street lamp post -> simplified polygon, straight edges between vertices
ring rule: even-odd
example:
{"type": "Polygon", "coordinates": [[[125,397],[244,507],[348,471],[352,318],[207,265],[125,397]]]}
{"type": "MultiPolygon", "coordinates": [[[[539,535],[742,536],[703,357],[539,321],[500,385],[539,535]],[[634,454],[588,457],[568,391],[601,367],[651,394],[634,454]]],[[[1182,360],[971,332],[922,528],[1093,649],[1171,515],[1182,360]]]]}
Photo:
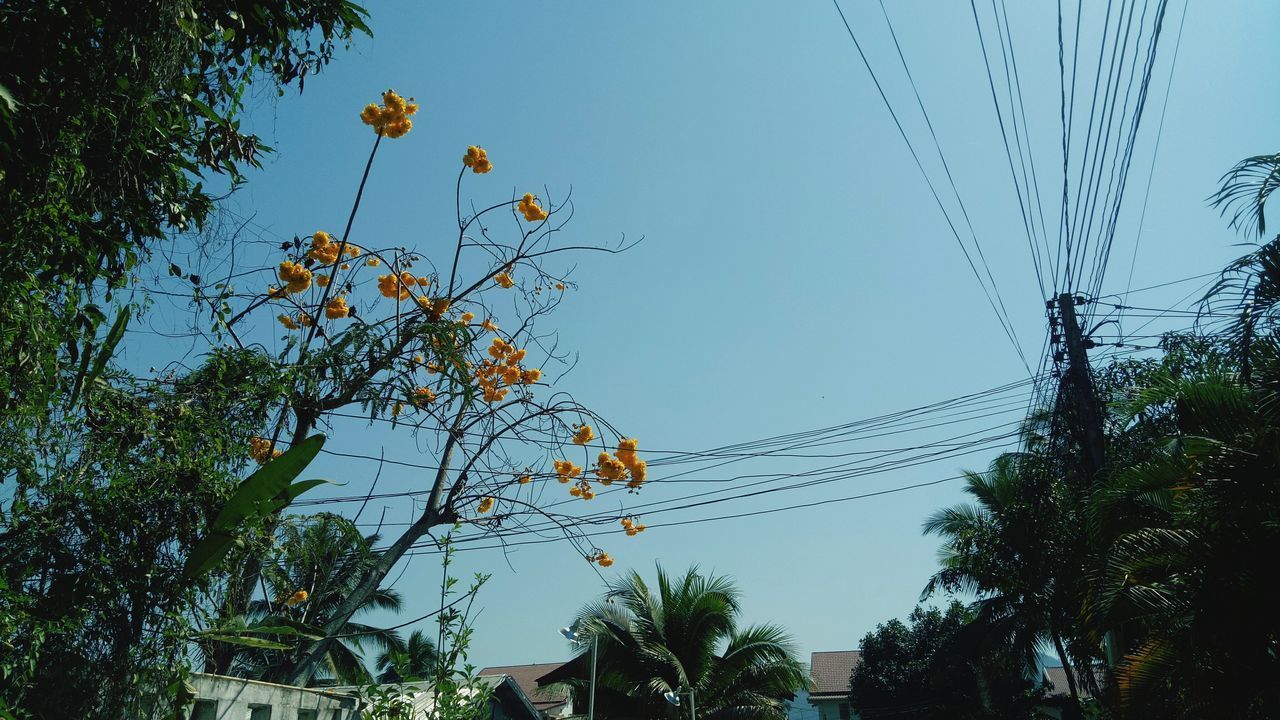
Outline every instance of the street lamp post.
{"type": "MultiPolygon", "coordinates": [[[[588,713],[587,720],[594,720],[594,707],[597,666],[598,644],[598,635],[592,634],[592,641],[590,667],[588,707],[588,713]]],[[[561,635],[573,642],[577,642],[581,640],[580,635],[574,630],[570,628],[562,628],[560,631],[561,635]]]]}
{"type": "MultiPolygon", "coordinates": [[[[685,694],[678,691],[669,691],[664,693],[664,697],[669,703],[678,708],[681,704],[681,695],[685,694]]],[[[690,714],[690,720],[696,720],[696,712],[695,697],[693,688],[689,688],[687,692],[689,698],[690,714]]]]}

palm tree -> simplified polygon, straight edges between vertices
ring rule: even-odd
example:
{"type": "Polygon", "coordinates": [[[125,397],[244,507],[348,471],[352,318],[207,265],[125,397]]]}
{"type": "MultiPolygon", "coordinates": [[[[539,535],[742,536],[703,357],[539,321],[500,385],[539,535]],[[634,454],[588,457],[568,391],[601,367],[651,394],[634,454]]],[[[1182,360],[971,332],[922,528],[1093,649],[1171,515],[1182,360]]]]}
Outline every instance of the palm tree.
{"type": "MultiPolygon", "coordinates": [[[[634,571],[609,584],[605,599],[585,606],[575,623],[581,635],[598,639],[596,712],[599,717],[619,720],[668,718],[673,710],[663,696],[665,692],[693,692],[698,720],[777,719],[785,718],[783,700],[809,682],[789,635],[780,627],[772,624],[737,627],[740,602],[738,590],[728,578],[700,574],[695,566],[674,578],[658,566],[656,592],[634,571]]],[[[590,642],[574,663],[566,667],[560,678],[580,698],[586,693],[586,660],[590,642]]]]}
{"type": "Polygon", "coordinates": [[[1041,646],[1051,644],[1061,660],[1072,698],[1078,703],[1080,673],[1073,671],[1073,660],[1067,637],[1079,607],[1072,594],[1072,573],[1062,559],[1068,554],[1067,541],[1058,530],[1063,523],[1054,495],[1062,490],[1052,481],[1053,463],[1049,456],[1029,452],[1002,454],[993,461],[987,473],[965,472],[966,491],[976,502],[939,510],[924,522],[924,532],[941,536],[944,541],[939,553],[941,568],[928,582],[922,593],[922,600],[942,590],[973,593],[979,596],[969,636],[980,637],[1022,659],[1030,671],[1036,667],[1041,646]]]}
{"type": "Polygon", "coordinates": [[[379,683],[399,683],[429,677],[435,670],[439,659],[435,643],[419,630],[414,630],[402,650],[390,649],[380,654],[376,664],[379,683]]]}
{"type": "MultiPolygon", "coordinates": [[[[351,521],[335,514],[322,513],[294,519],[282,525],[273,557],[265,565],[262,576],[270,596],[251,603],[248,620],[261,622],[274,619],[303,629],[325,627],[338,606],[358,583],[363,573],[377,559],[373,547],[379,537],[362,535],[351,521]]],[[[347,622],[327,652],[320,671],[309,681],[331,680],[343,684],[359,684],[372,680],[361,656],[368,645],[385,653],[406,651],[406,645],[396,632],[357,622],[347,622]]],[[[246,649],[239,654],[233,667],[234,674],[277,682],[287,681],[294,666],[310,647],[306,639],[288,650],[246,649]]],[[[400,612],[402,597],[392,589],[380,589],[370,596],[357,614],[378,610],[400,612]]]]}

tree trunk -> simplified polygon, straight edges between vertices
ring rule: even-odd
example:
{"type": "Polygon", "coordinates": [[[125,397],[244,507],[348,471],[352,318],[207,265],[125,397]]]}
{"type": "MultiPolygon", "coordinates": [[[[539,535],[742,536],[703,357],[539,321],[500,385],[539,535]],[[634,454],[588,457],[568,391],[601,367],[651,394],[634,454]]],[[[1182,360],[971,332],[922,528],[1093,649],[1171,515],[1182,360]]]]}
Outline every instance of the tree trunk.
{"type": "Polygon", "coordinates": [[[380,555],[377,562],[363,574],[356,588],[348,594],[323,629],[325,637],[315,642],[292,670],[288,682],[294,685],[304,685],[309,679],[315,667],[327,653],[335,639],[354,614],[378,588],[396,564],[413,545],[433,527],[453,522],[456,518],[442,506],[442,500],[454,449],[460,435],[456,430],[466,408],[465,402],[460,409],[444,448],[427,506],[420,518],[380,555]]]}
{"type": "Polygon", "coordinates": [[[1071,703],[1064,715],[1064,720],[1075,720],[1082,717],[1078,689],[1073,669],[1069,658],[1059,635],[1056,631],[1052,631],[1051,636],[1057,653],[1062,664],[1063,671],[1067,681],[1071,699],[1071,703]]]}

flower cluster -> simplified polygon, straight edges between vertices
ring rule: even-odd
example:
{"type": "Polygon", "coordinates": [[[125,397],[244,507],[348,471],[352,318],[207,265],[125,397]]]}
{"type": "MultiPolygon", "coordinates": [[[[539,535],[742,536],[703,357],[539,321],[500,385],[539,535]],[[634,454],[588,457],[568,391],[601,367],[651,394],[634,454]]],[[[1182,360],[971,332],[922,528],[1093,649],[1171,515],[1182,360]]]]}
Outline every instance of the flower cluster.
{"type": "Polygon", "coordinates": [[[347,304],[344,296],[336,296],[328,301],[325,308],[326,317],[330,319],[337,319],[350,316],[350,309],[347,304]]]}
{"type": "Polygon", "coordinates": [[[294,607],[306,601],[309,597],[309,592],[304,589],[300,589],[291,594],[283,603],[289,607],[294,607]]]}
{"type": "Polygon", "coordinates": [[[646,525],[636,523],[634,519],[629,517],[621,519],[620,523],[624,529],[627,536],[634,536],[646,529],[646,525]]]}
{"type": "Polygon", "coordinates": [[[488,513],[492,508],[495,501],[493,497],[486,496],[480,500],[477,506],[477,511],[480,513],[488,513]]]}
{"type": "Polygon", "coordinates": [[[420,407],[427,405],[435,401],[436,397],[435,393],[429,387],[419,387],[414,391],[412,401],[415,406],[420,407]]]}
{"type": "Polygon", "coordinates": [[[360,114],[361,120],[366,124],[371,125],[376,132],[390,138],[400,138],[412,129],[413,123],[410,117],[418,112],[419,106],[411,98],[407,101],[392,90],[382,93],[383,105],[371,104],[367,105],[360,114]]]}
{"type": "Polygon", "coordinates": [[[595,493],[588,481],[584,479],[573,486],[569,489],[569,494],[574,497],[580,497],[584,500],[589,501],[595,497],[595,493]]]}
{"type": "Polygon", "coordinates": [[[309,327],[313,322],[311,316],[304,312],[299,312],[296,316],[292,316],[284,314],[278,316],[277,319],[287,330],[296,330],[302,327],[309,327]]]}
{"type": "Polygon", "coordinates": [[[583,469],[575,464],[568,460],[555,460],[553,464],[559,483],[568,483],[572,478],[576,477],[582,473],[583,469]]]}
{"type": "Polygon", "coordinates": [[[594,431],[590,425],[583,424],[577,428],[572,439],[574,444],[585,445],[596,437],[594,431]]]}
{"type": "Polygon", "coordinates": [[[290,261],[286,261],[279,264],[278,273],[280,280],[286,284],[284,289],[287,294],[294,294],[302,292],[311,287],[312,279],[312,272],[298,263],[290,261]]]}
{"type": "Polygon", "coordinates": [[[411,272],[403,271],[397,275],[395,273],[379,276],[378,283],[380,293],[385,297],[401,300],[407,299],[411,294],[410,288],[416,284],[417,280],[411,272]]]}
{"type": "MultiPolygon", "coordinates": [[[[339,260],[339,250],[342,246],[341,242],[334,241],[331,235],[324,231],[317,231],[312,236],[311,249],[306,253],[307,257],[327,265],[336,264],[339,260]]],[[[341,253],[351,257],[358,257],[362,251],[358,246],[348,243],[341,253]]]]}
{"type": "Polygon", "coordinates": [[[547,212],[537,204],[535,196],[531,193],[526,193],[519,202],[518,209],[524,216],[527,222],[535,222],[545,220],[548,216],[547,212]]]}
{"type": "Polygon", "coordinates": [[[280,456],[283,452],[278,449],[273,449],[272,442],[264,438],[254,437],[249,440],[250,446],[250,457],[260,465],[264,465],[272,459],[280,456]]]}
{"type": "Polygon", "coordinates": [[[614,562],[613,558],[607,553],[600,550],[596,550],[586,556],[586,560],[590,563],[594,563],[605,568],[610,567],[614,562]]]}
{"type": "Polygon", "coordinates": [[[474,173],[479,174],[487,173],[492,170],[493,166],[487,155],[486,151],[482,148],[477,146],[469,146],[463,158],[464,166],[471,168],[474,173]]]}
{"type": "Polygon", "coordinates": [[[500,402],[505,398],[511,386],[532,384],[540,379],[541,371],[537,369],[524,369],[520,364],[526,355],[526,351],[515,347],[501,338],[495,337],[488,351],[492,359],[485,359],[475,370],[478,385],[482,391],[484,400],[489,403],[500,402]]]}

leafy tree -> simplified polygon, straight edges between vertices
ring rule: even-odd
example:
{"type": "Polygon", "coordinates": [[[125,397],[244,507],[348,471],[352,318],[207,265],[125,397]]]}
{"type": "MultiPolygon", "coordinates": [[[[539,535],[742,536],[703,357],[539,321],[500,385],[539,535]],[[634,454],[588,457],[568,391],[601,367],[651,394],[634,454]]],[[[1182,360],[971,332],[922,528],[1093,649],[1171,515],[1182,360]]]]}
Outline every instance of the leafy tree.
{"type": "Polygon", "coordinates": [[[13,485],[5,511],[0,556],[5,585],[14,595],[2,608],[5,651],[38,668],[20,683],[3,683],[0,698],[14,715],[40,717],[120,718],[143,712],[147,691],[167,687],[182,663],[204,589],[213,581],[190,576],[185,563],[215,517],[240,486],[245,449],[278,391],[275,370],[247,352],[216,353],[197,371],[146,383],[112,370],[86,390],[86,412],[52,414],[29,442],[0,446],[13,485]]]}
{"type": "MultiPolygon", "coordinates": [[[[194,294],[197,309],[215,319],[207,338],[215,345],[255,347],[290,380],[260,441],[266,451],[296,443],[339,416],[366,417],[372,426],[413,433],[430,453],[414,520],[365,568],[298,657],[287,680],[299,684],[314,676],[344,627],[410,551],[422,544],[432,529],[461,522],[478,532],[493,533],[530,528],[560,532],[582,541],[583,504],[604,493],[633,494],[642,490],[648,473],[636,444],[566,392],[554,391],[547,367],[571,367],[572,356],[541,323],[567,298],[568,277],[552,264],[566,251],[621,251],[562,242],[572,205],[567,200],[555,205],[530,193],[484,205],[463,200],[464,180],[483,177],[495,167],[482,148],[469,147],[457,172],[453,247],[428,253],[373,237],[357,243],[352,229],[362,207],[372,199],[363,193],[380,152],[406,152],[418,136],[410,134],[419,105],[389,89],[358,115],[370,128],[370,153],[341,233],[317,230],[278,247],[258,271],[247,270],[194,294]],[[280,352],[269,354],[254,339],[270,333],[284,334],[280,352]],[[570,502],[550,502],[547,490],[564,484],[570,502]]],[[[249,556],[226,590],[231,614],[246,613],[260,587],[261,561],[249,556]]],[[[614,563],[607,551],[581,542],[582,556],[604,568],[614,563]]],[[[614,519],[636,523],[618,530],[619,536],[638,534],[644,525],[619,510],[614,519]]]]}
{"type": "MultiPolygon", "coordinates": [[[[363,536],[351,521],[334,514],[322,514],[289,518],[282,524],[262,576],[270,595],[254,601],[250,608],[249,621],[265,624],[284,621],[305,631],[328,624],[334,607],[344,599],[361,574],[375,559],[374,544],[379,540],[377,535],[363,536]]],[[[309,682],[323,679],[351,685],[363,683],[370,679],[362,653],[366,646],[373,646],[385,653],[404,653],[408,648],[396,632],[348,620],[343,626],[336,641],[330,645],[319,671],[309,682]]],[[[232,667],[233,674],[276,682],[286,680],[303,649],[296,644],[282,650],[246,648],[239,650],[232,667]]],[[[400,612],[402,597],[392,589],[380,589],[367,599],[357,614],[376,610],[400,612]]]]}
{"type": "Polygon", "coordinates": [[[582,608],[575,626],[586,639],[576,662],[561,680],[570,687],[580,703],[586,692],[586,669],[593,638],[598,641],[596,712],[602,718],[667,718],[672,710],[663,693],[693,691],[697,717],[716,720],[745,717],[782,719],[785,715],[783,700],[807,683],[807,675],[788,634],[778,625],[739,626],[740,594],[728,578],[700,574],[695,567],[674,578],[658,567],[656,588],[652,588],[634,571],[609,584],[605,599],[582,608]]]}
{"type": "Polygon", "coordinates": [[[980,648],[974,635],[982,629],[973,625],[974,614],[962,604],[954,600],[945,610],[916,607],[905,622],[895,619],[881,624],[862,639],[860,660],[850,678],[850,703],[861,718],[893,717],[925,720],[933,718],[1005,718],[1032,717],[1039,696],[1035,683],[1028,679],[1021,660],[1000,652],[980,648]]]}
{"type": "Polygon", "coordinates": [[[939,555],[942,568],[928,583],[923,593],[926,597],[940,590],[972,592],[979,596],[974,621],[984,627],[986,635],[1023,661],[1029,671],[1037,667],[1039,650],[1043,643],[1054,647],[1064,665],[1074,698],[1080,693],[1063,637],[1075,623],[1078,606],[1064,555],[1069,548],[1056,531],[1064,525],[1061,507],[1070,503],[1056,503],[1054,495],[1062,491],[1062,484],[1053,482],[1053,458],[1029,452],[1003,454],[993,461],[987,473],[967,472],[965,490],[976,502],[947,508],[934,514],[924,524],[925,533],[939,534],[945,541],[939,555]]]}
{"type": "Polygon", "coordinates": [[[376,668],[379,673],[378,681],[382,683],[396,683],[431,677],[439,661],[435,643],[420,630],[414,630],[405,643],[403,649],[390,649],[380,654],[376,663],[376,668]]]}
{"type": "Polygon", "coordinates": [[[11,249],[0,260],[0,410],[41,415],[60,381],[62,364],[76,362],[76,347],[105,320],[98,298],[124,286],[130,271],[169,232],[200,227],[211,214],[215,200],[205,186],[206,174],[223,175],[219,184],[237,186],[243,167],[257,167],[266,148],[256,136],[242,132],[239,119],[251,84],[298,85],[329,62],[336,46],[367,30],[362,8],[347,0],[266,1],[247,4],[233,0],[169,0],[142,2],[19,0],[0,4],[0,224],[11,249]]]}

